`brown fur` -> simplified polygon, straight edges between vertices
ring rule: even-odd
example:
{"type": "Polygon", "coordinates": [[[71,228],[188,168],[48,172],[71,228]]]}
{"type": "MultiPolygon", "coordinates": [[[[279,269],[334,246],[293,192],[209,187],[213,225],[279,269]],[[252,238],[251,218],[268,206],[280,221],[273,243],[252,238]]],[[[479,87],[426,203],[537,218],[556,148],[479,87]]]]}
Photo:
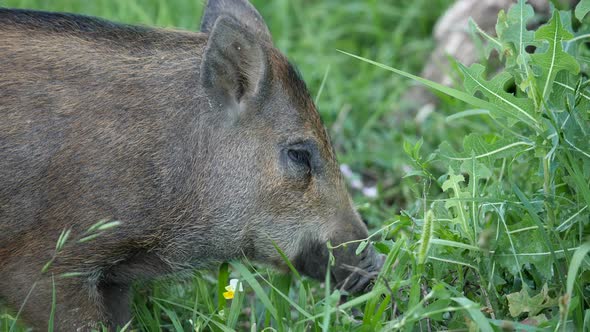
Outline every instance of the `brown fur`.
{"type": "MultiPolygon", "coordinates": [[[[129,286],[135,280],[211,266],[222,261],[246,257],[255,261],[284,265],[270,239],[276,242],[304,273],[321,279],[327,263],[326,241],[337,243],[366,237],[367,231],[354,210],[344,186],[330,142],[305,85],[288,61],[272,45],[267,30],[251,6],[242,0],[225,0],[205,11],[206,34],[122,25],[83,16],[0,9],[0,219],[0,298],[17,310],[35,284],[22,315],[31,325],[45,329],[49,313],[52,289],[50,277],[69,272],[81,273],[77,278],[55,279],[57,296],[56,325],[57,330],[86,330],[102,322],[112,327],[125,324],[129,317],[129,286]],[[79,242],[90,226],[103,219],[121,221],[121,225],[103,232],[95,241],[79,242]],[[45,274],[40,271],[55,254],[55,244],[63,229],[71,229],[71,237],[45,274]],[[287,158],[286,151],[296,148],[310,152],[309,170],[287,158]],[[240,16],[223,10],[231,1],[245,10],[240,16]]],[[[355,246],[335,251],[337,265],[334,270],[335,281],[344,282],[350,275],[345,263],[375,272],[380,266],[371,248],[360,256],[353,255],[355,246]]],[[[354,274],[345,288],[354,291],[362,289],[369,281],[354,274]]]]}

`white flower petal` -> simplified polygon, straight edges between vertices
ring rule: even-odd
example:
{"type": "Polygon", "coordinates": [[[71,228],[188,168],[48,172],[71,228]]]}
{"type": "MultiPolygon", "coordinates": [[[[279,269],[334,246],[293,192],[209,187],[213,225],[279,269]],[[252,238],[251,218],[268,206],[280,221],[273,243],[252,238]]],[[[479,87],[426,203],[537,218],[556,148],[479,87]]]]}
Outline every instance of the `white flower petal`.
{"type": "Polygon", "coordinates": [[[230,287],[233,287],[231,288],[236,289],[238,283],[238,279],[230,279],[229,283],[230,287]]]}
{"type": "Polygon", "coordinates": [[[359,189],[363,188],[363,184],[361,180],[356,178],[353,178],[350,183],[351,187],[355,189],[359,189]]]}
{"type": "Polygon", "coordinates": [[[363,194],[367,197],[372,198],[376,198],[378,194],[377,187],[364,187],[362,190],[363,194]]]}
{"type": "Polygon", "coordinates": [[[240,283],[239,279],[231,279],[229,283],[231,288],[235,291],[234,292],[237,290],[241,292],[243,291],[243,287],[241,281],[240,283]]]}
{"type": "Polygon", "coordinates": [[[349,178],[353,176],[353,173],[350,167],[346,164],[341,164],[340,167],[341,172],[345,178],[349,178]]]}

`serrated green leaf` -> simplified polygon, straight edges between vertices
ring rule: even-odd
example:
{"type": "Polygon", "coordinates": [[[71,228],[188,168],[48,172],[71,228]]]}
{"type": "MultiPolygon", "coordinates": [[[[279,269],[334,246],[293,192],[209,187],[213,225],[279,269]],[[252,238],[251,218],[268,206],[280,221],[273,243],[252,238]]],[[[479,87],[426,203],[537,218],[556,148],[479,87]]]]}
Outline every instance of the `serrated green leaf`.
{"type": "Polygon", "coordinates": [[[496,106],[489,110],[496,116],[508,118],[512,123],[520,121],[534,128],[538,128],[539,124],[537,120],[534,116],[534,104],[529,98],[519,98],[505,91],[504,88],[511,79],[512,81],[512,76],[507,72],[501,72],[489,81],[484,78],[485,67],[477,63],[468,68],[458,62],[458,66],[464,76],[464,87],[470,94],[475,95],[478,91],[484,95],[490,103],[496,106]]]}
{"type": "Polygon", "coordinates": [[[517,3],[510,7],[502,23],[505,26],[497,32],[501,41],[512,44],[515,48],[517,55],[525,53],[525,47],[531,44],[534,40],[535,35],[534,32],[527,29],[527,24],[529,20],[533,18],[534,14],[533,6],[526,4],[526,0],[519,0],[517,3]]]}
{"type": "Polygon", "coordinates": [[[477,192],[477,188],[473,186],[480,180],[490,178],[492,174],[488,167],[484,163],[477,162],[475,158],[464,161],[461,166],[461,171],[469,174],[470,176],[469,187],[472,192],[477,192]]]}
{"type": "Polygon", "coordinates": [[[486,49],[484,54],[488,55],[493,51],[491,50],[495,50],[501,55],[503,55],[504,49],[503,45],[498,39],[493,37],[480,28],[478,24],[470,17],[468,23],[471,31],[473,35],[478,34],[482,36],[485,41],[488,41],[482,46],[486,49]]]}
{"type": "Polygon", "coordinates": [[[563,27],[559,11],[555,10],[549,22],[538,29],[535,34],[535,40],[542,42],[548,45],[548,49],[543,53],[538,53],[531,55],[532,61],[540,71],[539,82],[539,87],[542,87],[541,96],[544,101],[548,100],[556,74],[563,70],[566,70],[574,74],[579,73],[580,67],[576,59],[563,50],[562,42],[573,38],[573,35],[563,27]]]}
{"type": "Polygon", "coordinates": [[[530,317],[537,315],[541,310],[555,306],[559,303],[556,298],[551,298],[548,294],[548,288],[547,284],[544,285],[540,293],[531,297],[529,294],[529,289],[525,282],[521,291],[516,293],[511,293],[506,296],[509,306],[509,310],[512,317],[517,317],[524,313],[528,313],[530,317]]]}
{"type": "Polygon", "coordinates": [[[520,0],[510,8],[505,16],[499,17],[496,27],[498,36],[500,41],[506,48],[510,48],[512,52],[504,51],[507,56],[507,67],[511,67],[515,63],[519,64],[523,72],[528,71],[527,65],[529,56],[525,50],[526,46],[533,44],[535,40],[535,36],[534,32],[527,29],[527,24],[534,16],[534,12],[533,7],[525,2],[525,0],[520,0]]]}
{"type": "MultiPolygon", "coordinates": [[[[512,190],[516,195],[519,199],[522,204],[522,206],[537,226],[537,229],[543,240],[538,242],[543,244],[548,250],[547,254],[551,257],[551,260],[548,260],[544,263],[547,265],[552,262],[552,266],[556,264],[558,259],[554,248],[557,246],[551,244],[552,243],[547,231],[545,230],[543,222],[539,216],[535,209],[535,203],[530,201],[527,197],[516,184],[512,182],[511,184],[512,190]]],[[[561,269],[556,268],[558,282],[562,282],[563,278],[561,269]]],[[[547,280],[551,277],[547,275],[547,280]]],[[[538,269],[541,265],[537,265],[538,269]]],[[[562,247],[564,242],[561,242],[562,247]]],[[[526,239],[525,241],[531,241],[526,239]]]]}
{"type": "Polygon", "coordinates": [[[567,10],[561,10],[560,12],[559,10],[562,26],[562,27],[573,35],[574,33],[572,21],[573,21],[573,11],[567,10]]]}
{"type": "Polygon", "coordinates": [[[460,183],[461,183],[465,181],[464,177],[460,174],[456,175],[451,169],[449,172],[449,176],[447,180],[443,183],[442,188],[445,192],[450,189],[454,190],[456,196],[459,191],[460,185],[460,183]]]}
{"type": "Polygon", "coordinates": [[[475,155],[472,151],[472,158],[463,162],[461,166],[461,171],[465,173],[469,174],[468,190],[470,193],[471,200],[470,204],[471,220],[473,234],[478,234],[479,226],[479,220],[478,205],[476,201],[480,192],[479,185],[480,180],[487,180],[492,176],[492,172],[485,165],[474,158],[475,155]]]}
{"type": "MultiPolygon", "coordinates": [[[[553,268],[556,258],[563,257],[563,253],[558,256],[553,256],[547,248],[549,246],[555,246],[555,243],[546,241],[535,223],[528,214],[520,217],[519,222],[507,225],[505,231],[502,231],[495,246],[495,261],[504,269],[510,272],[512,275],[520,277],[524,266],[528,269],[535,269],[546,280],[551,280],[555,275],[553,268]]],[[[536,204],[531,206],[534,213],[540,213],[543,209],[542,204],[536,204]]],[[[504,215],[499,215],[502,221],[510,218],[509,214],[516,213],[510,210],[504,215]]],[[[498,213],[505,213],[501,209],[498,213]]]]}
{"type": "Polygon", "coordinates": [[[441,189],[445,192],[453,191],[452,198],[445,201],[445,208],[449,210],[454,216],[451,220],[454,224],[459,224],[464,233],[463,235],[468,238],[472,238],[468,225],[468,217],[465,208],[465,201],[470,197],[469,193],[465,192],[463,188],[465,180],[464,176],[460,174],[455,174],[452,168],[449,168],[448,179],[443,184],[441,189]]]}
{"type": "Polygon", "coordinates": [[[579,20],[581,21],[586,15],[590,10],[590,0],[581,0],[575,9],[575,17],[579,20]]]}
{"type": "Polygon", "coordinates": [[[534,144],[530,142],[513,140],[502,138],[491,141],[484,139],[481,135],[472,133],[466,136],[463,141],[463,152],[455,152],[448,143],[444,142],[441,146],[441,152],[444,157],[452,160],[461,161],[465,161],[475,159],[480,161],[483,160],[487,163],[490,163],[497,159],[502,158],[510,157],[522,152],[534,148],[534,144]]]}
{"type": "Polygon", "coordinates": [[[530,67],[530,56],[526,51],[526,47],[535,44],[535,36],[534,31],[527,30],[527,24],[534,16],[534,11],[532,6],[527,4],[524,0],[520,0],[512,6],[511,6],[507,14],[499,17],[496,27],[499,40],[503,46],[503,53],[506,58],[506,70],[512,73],[516,84],[522,92],[526,92],[533,101],[537,101],[536,94],[536,85],[535,77],[530,67]]]}

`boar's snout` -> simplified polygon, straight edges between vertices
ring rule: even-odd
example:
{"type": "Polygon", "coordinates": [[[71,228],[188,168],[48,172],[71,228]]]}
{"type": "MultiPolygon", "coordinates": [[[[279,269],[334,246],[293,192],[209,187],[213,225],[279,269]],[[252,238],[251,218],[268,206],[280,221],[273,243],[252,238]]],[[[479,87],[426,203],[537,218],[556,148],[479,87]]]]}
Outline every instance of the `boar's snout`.
{"type": "Polygon", "coordinates": [[[368,247],[358,255],[356,255],[357,244],[350,245],[345,248],[341,247],[334,250],[334,255],[336,262],[331,273],[336,283],[335,287],[346,291],[351,294],[368,292],[370,290],[385,261],[385,255],[379,254],[375,251],[373,247],[368,247]]]}
{"type": "MultiPolygon", "coordinates": [[[[358,243],[353,243],[342,246],[337,244],[347,242],[348,241],[331,241],[332,245],[336,247],[332,252],[336,263],[330,268],[330,272],[332,279],[335,283],[335,287],[346,291],[351,294],[362,293],[366,292],[370,290],[375,280],[385,261],[385,255],[378,254],[372,246],[369,246],[357,255],[356,251],[358,247],[358,243]]],[[[329,258],[329,251],[326,243],[318,241],[306,244],[303,251],[294,261],[296,268],[301,272],[309,276],[319,280],[324,280],[327,270],[329,258]]]]}

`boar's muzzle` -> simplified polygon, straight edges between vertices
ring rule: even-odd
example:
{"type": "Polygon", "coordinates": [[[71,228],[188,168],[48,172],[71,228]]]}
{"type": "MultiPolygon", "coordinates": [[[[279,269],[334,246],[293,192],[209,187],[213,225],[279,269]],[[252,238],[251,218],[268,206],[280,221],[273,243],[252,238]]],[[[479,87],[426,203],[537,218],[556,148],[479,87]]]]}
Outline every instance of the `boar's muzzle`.
{"type": "MultiPolygon", "coordinates": [[[[335,287],[352,294],[368,292],[382,267],[385,260],[385,255],[377,254],[372,246],[367,247],[361,253],[357,255],[356,250],[359,244],[355,243],[344,246],[337,246],[332,252],[335,259],[335,265],[330,267],[330,272],[332,279],[335,283],[335,287]]],[[[328,266],[329,254],[328,248],[326,243],[315,242],[309,244],[297,258],[294,262],[297,270],[313,278],[320,280],[324,280],[328,266]]]]}
{"type": "Polygon", "coordinates": [[[358,245],[356,244],[341,248],[334,249],[334,255],[336,263],[331,272],[336,282],[336,287],[347,291],[352,294],[366,292],[370,290],[385,261],[385,255],[377,254],[373,247],[368,247],[357,256],[355,252],[358,245]],[[354,264],[347,264],[347,261],[352,261],[354,264]]]}

